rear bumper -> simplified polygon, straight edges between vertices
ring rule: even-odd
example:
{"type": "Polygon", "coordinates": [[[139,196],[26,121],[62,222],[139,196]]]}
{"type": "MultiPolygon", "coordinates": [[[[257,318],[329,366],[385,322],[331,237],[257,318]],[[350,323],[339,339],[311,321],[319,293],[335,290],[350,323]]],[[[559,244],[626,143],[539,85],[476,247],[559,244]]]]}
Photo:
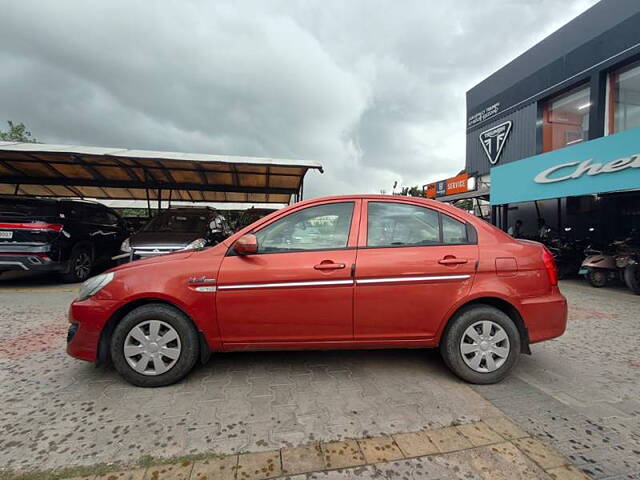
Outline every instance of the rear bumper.
{"type": "Polygon", "coordinates": [[[557,287],[552,287],[552,291],[547,295],[523,300],[521,303],[521,311],[529,336],[529,343],[535,343],[561,336],[565,332],[567,321],[568,310],[566,298],[562,295],[557,287]]]}
{"type": "Polygon", "coordinates": [[[63,262],[57,262],[52,260],[48,255],[39,253],[0,253],[0,271],[14,270],[27,271],[61,271],[66,268],[66,264],[63,262]]]}

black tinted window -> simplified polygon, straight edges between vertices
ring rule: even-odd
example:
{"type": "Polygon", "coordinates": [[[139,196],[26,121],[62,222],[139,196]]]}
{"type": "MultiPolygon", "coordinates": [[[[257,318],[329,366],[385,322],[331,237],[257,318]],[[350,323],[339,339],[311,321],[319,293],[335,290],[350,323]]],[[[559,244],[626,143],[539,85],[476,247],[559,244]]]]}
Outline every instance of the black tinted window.
{"type": "Polygon", "coordinates": [[[369,202],[368,210],[367,245],[371,247],[404,246],[434,245],[440,243],[440,233],[438,212],[425,208],[413,205],[391,202],[369,202]]]}
{"type": "Polygon", "coordinates": [[[288,215],[262,229],[256,233],[260,253],[312,250],[335,249],[346,248],[349,234],[354,205],[353,201],[352,202],[334,203],[310,207],[288,215]]]}
{"type": "Polygon", "coordinates": [[[13,197],[5,198],[0,197],[0,217],[15,219],[22,219],[26,220],[35,218],[54,217],[58,217],[58,205],[56,201],[48,200],[26,199],[21,199],[13,197]]]}
{"type": "Polygon", "coordinates": [[[156,232],[161,232],[165,231],[185,233],[203,233],[207,231],[209,220],[209,212],[170,211],[170,210],[158,215],[143,228],[143,231],[156,232]]]}

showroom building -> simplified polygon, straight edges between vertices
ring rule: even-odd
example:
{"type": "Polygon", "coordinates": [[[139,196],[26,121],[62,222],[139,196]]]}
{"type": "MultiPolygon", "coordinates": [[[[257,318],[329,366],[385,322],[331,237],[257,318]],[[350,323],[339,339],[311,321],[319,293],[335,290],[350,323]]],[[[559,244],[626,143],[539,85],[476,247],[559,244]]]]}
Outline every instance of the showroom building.
{"type": "Polygon", "coordinates": [[[640,230],[640,28],[640,3],[636,0],[603,0],[490,76],[467,92],[466,174],[476,178],[475,185],[488,186],[492,221],[505,230],[521,219],[524,236],[535,237],[542,218],[551,229],[584,238],[591,236],[606,240],[628,236],[634,230],[640,230]]]}

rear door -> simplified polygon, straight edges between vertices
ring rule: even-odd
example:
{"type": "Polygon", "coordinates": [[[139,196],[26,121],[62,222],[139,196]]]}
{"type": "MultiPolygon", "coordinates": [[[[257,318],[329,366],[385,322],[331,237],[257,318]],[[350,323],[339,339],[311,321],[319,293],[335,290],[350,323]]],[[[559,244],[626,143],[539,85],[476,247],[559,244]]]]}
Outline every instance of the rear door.
{"type": "Polygon", "coordinates": [[[354,307],[354,334],[356,340],[388,340],[427,339],[433,337],[452,304],[469,292],[475,273],[478,251],[474,230],[463,221],[429,208],[405,202],[369,200],[365,202],[358,245],[354,307]]]}

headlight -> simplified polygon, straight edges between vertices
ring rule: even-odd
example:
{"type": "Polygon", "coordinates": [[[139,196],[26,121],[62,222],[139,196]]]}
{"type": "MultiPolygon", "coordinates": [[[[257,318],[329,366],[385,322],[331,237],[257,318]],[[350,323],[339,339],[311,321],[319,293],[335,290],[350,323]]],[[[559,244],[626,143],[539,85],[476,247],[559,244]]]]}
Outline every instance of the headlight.
{"type": "Polygon", "coordinates": [[[94,295],[112,281],[114,277],[114,272],[110,272],[104,274],[98,275],[90,278],[84,282],[80,288],[78,295],[77,300],[81,301],[86,299],[94,295]]]}
{"type": "Polygon", "coordinates": [[[124,240],[121,245],[120,250],[127,253],[130,253],[131,251],[130,243],[130,239],[128,238],[124,240]]]}
{"type": "Polygon", "coordinates": [[[185,248],[184,246],[183,250],[198,249],[203,248],[206,246],[206,242],[204,238],[199,238],[189,243],[185,248]]]}

